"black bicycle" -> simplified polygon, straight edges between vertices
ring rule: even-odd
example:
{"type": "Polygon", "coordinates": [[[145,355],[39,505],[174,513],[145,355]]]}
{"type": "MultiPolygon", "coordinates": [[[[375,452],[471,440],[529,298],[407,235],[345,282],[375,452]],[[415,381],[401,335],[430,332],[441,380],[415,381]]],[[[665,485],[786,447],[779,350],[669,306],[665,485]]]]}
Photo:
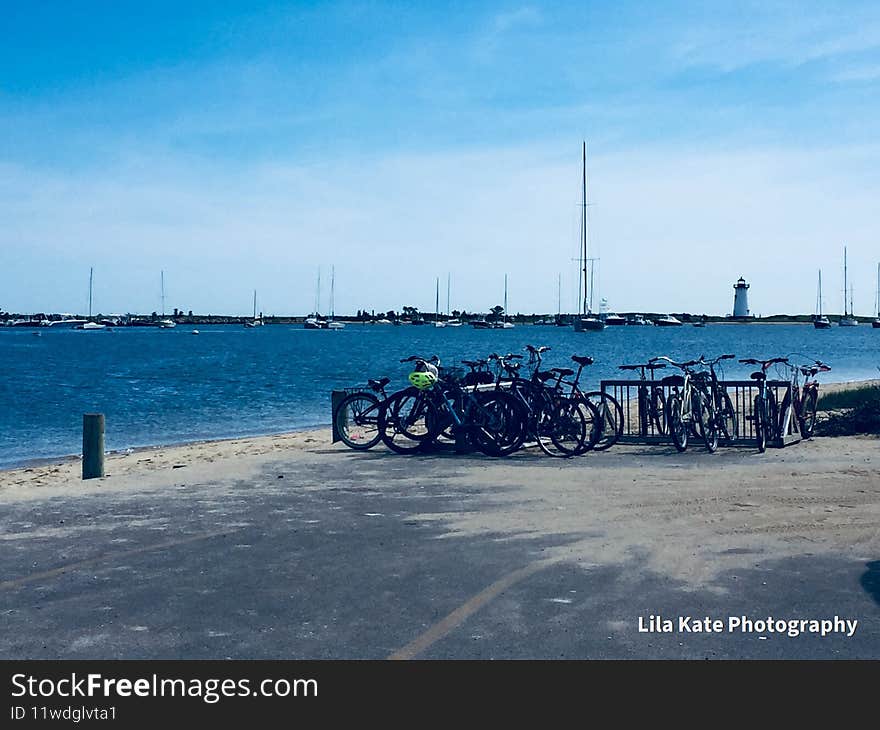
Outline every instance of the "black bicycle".
{"type": "Polygon", "coordinates": [[[741,363],[761,366],[759,370],[751,373],[750,377],[756,381],[758,392],[754,400],[752,418],[754,423],[755,435],[759,452],[765,452],[768,442],[774,441],[778,434],[778,405],[773,389],[766,387],[767,378],[766,373],[768,368],[775,364],[788,363],[788,358],[772,358],[768,360],[760,360],[753,358],[739,359],[741,363]]]}
{"type": "Polygon", "coordinates": [[[627,371],[640,371],[640,384],[638,388],[638,408],[639,432],[642,437],[648,436],[651,431],[661,436],[666,435],[667,431],[667,411],[666,400],[662,386],[654,380],[655,371],[666,367],[666,363],[643,363],[637,364],[620,365],[619,369],[627,371]],[[646,376],[646,371],[650,372],[650,381],[646,376]]]}
{"type": "Polygon", "coordinates": [[[334,411],[333,418],[337,433],[345,445],[354,450],[368,450],[381,441],[381,432],[379,428],[379,413],[382,403],[388,398],[385,389],[391,379],[384,377],[379,379],[368,380],[367,389],[355,389],[341,400],[334,411]]]}

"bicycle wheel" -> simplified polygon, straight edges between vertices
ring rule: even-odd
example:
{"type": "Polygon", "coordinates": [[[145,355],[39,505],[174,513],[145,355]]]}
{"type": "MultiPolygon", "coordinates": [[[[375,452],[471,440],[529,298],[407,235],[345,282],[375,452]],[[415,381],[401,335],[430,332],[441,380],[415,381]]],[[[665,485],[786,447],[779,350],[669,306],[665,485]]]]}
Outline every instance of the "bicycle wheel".
{"type": "Polygon", "coordinates": [[[595,443],[591,448],[598,451],[606,450],[616,444],[623,432],[624,421],[623,410],[619,402],[610,395],[601,391],[587,392],[584,397],[595,406],[598,416],[598,428],[595,443]]]}
{"type": "Polygon", "coordinates": [[[535,425],[537,442],[542,451],[548,455],[556,457],[569,457],[584,453],[587,449],[593,424],[588,424],[587,413],[592,417],[597,416],[594,406],[589,402],[558,396],[547,401],[537,416],[535,425]]]}
{"type": "Polygon", "coordinates": [[[755,436],[759,453],[765,453],[767,442],[768,418],[765,398],[760,394],[755,397],[753,415],[754,420],[755,436]]]}
{"type": "Polygon", "coordinates": [[[803,438],[811,438],[815,430],[817,418],[817,406],[818,394],[815,389],[809,389],[803,397],[801,404],[801,431],[803,438]]]}
{"type": "Polygon", "coordinates": [[[688,424],[683,421],[682,414],[682,401],[678,395],[672,395],[666,400],[668,430],[676,449],[680,452],[684,452],[688,447],[689,428],[688,424]]]}
{"type": "Polygon", "coordinates": [[[388,448],[397,453],[406,454],[416,452],[434,441],[439,432],[439,426],[443,421],[435,404],[427,398],[423,392],[415,388],[408,388],[393,395],[381,404],[378,423],[382,441],[388,448]]]}
{"type": "Polygon", "coordinates": [[[708,394],[702,391],[697,391],[694,395],[692,408],[698,432],[706,447],[710,453],[714,453],[718,449],[719,438],[715,415],[711,400],[708,394]]]}
{"type": "Polygon", "coordinates": [[[381,439],[378,421],[380,406],[380,399],[371,393],[361,392],[348,395],[340,402],[334,415],[334,423],[338,434],[345,445],[351,449],[360,450],[367,450],[376,445],[381,439]]]}
{"type": "Polygon", "coordinates": [[[739,437],[738,420],[732,401],[727,393],[722,392],[720,402],[720,409],[716,409],[716,422],[718,426],[719,434],[720,439],[727,445],[731,444],[735,440],[739,437]]]}
{"type": "Polygon", "coordinates": [[[779,410],[777,401],[774,392],[768,388],[765,395],[765,407],[767,415],[766,421],[767,427],[767,443],[771,443],[780,437],[779,410]]]}
{"type": "Polygon", "coordinates": [[[470,413],[470,418],[474,442],[478,449],[488,456],[506,456],[518,450],[524,442],[526,431],[526,421],[523,406],[514,396],[501,390],[477,394],[475,403],[470,413]]]}
{"type": "Polygon", "coordinates": [[[658,435],[666,435],[668,426],[668,411],[665,397],[662,388],[656,386],[653,390],[651,398],[651,418],[657,430],[658,435]]]}

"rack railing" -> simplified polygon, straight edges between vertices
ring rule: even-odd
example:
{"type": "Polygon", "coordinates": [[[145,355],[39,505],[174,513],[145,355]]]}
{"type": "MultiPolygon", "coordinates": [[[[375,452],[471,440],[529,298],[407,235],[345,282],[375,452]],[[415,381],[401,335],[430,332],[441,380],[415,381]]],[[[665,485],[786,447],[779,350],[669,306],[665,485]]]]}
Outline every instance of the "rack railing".
{"type": "MultiPolygon", "coordinates": [[[[624,427],[619,442],[635,444],[659,444],[672,442],[670,435],[659,432],[656,422],[651,418],[650,408],[643,415],[642,410],[650,402],[651,395],[655,388],[662,389],[665,401],[673,390],[673,386],[664,385],[662,381],[612,379],[600,381],[601,390],[616,399],[621,405],[624,416],[624,427]],[[644,395],[640,397],[639,390],[644,388],[644,395]]],[[[750,445],[756,442],[754,422],[754,401],[759,389],[754,380],[718,381],[730,398],[737,417],[738,432],[733,441],[733,445],[750,445]]],[[[776,447],[786,446],[801,439],[796,419],[789,405],[785,413],[779,413],[780,422],[783,426],[783,436],[767,444],[776,447]]],[[[766,382],[766,388],[772,389],[778,405],[791,402],[790,392],[791,384],[787,381],[774,380],[766,382]]]]}

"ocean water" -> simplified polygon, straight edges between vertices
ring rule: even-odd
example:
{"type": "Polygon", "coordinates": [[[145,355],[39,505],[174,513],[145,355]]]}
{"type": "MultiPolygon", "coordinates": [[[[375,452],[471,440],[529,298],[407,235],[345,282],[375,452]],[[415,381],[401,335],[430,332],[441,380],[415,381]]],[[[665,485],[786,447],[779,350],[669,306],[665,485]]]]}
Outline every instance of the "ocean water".
{"type": "MultiPolygon", "coordinates": [[[[80,453],[82,413],[101,412],[106,415],[106,446],[111,450],[198,440],[275,433],[330,424],[330,390],[363,383],[369,377],[389,376],[402,388],[409,368],[398,360],[412,354],[439,355],[445,365],[495,352],[522,352],[526,344],[549,345],[545,366],[569,366],[571,354],[591,355],[597,362],[585,371],[587,384],[624,375],[616,366],[663,354],[681,360],[730,352],[740,357],[766,358],[794,354],[806,359],[820,359],[833,367],[821,380],[836,382],[880,377],[880,331],[865,325],[819,331],[804,325],[708,325],[704,328],[612,327],[598,333],[575,333],[572,329],[549,326],[520,326],[506,330],[349,324],[343,331],[306,330],[299,326],[274,325],[251,329],[235,326],[200,326],[198,337],[183,325],[175,329],[125,328],[109,331],[41,330],[38,337],[28,328],[0,328],[0,468],[33,460],[80,453]]],[[[728,378],[746,377],[752,369],[733,362],[724,371],[728,378]]]]}

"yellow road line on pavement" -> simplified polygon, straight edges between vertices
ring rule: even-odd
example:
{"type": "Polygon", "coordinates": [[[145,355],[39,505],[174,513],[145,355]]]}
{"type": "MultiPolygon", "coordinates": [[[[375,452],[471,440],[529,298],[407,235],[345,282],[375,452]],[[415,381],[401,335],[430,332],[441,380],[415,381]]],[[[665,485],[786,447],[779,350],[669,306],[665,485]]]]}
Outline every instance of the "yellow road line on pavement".
{"type": "Polygon", "coordinates": [[[504,576],[473,596],[463,604],[407,645],[391,654],[387,659],[394,660],[408,660],[414,658],[462,624],[471,616],[512,586],[550,565],[561,561],[561,557],[537,561],[504,576]]]}

